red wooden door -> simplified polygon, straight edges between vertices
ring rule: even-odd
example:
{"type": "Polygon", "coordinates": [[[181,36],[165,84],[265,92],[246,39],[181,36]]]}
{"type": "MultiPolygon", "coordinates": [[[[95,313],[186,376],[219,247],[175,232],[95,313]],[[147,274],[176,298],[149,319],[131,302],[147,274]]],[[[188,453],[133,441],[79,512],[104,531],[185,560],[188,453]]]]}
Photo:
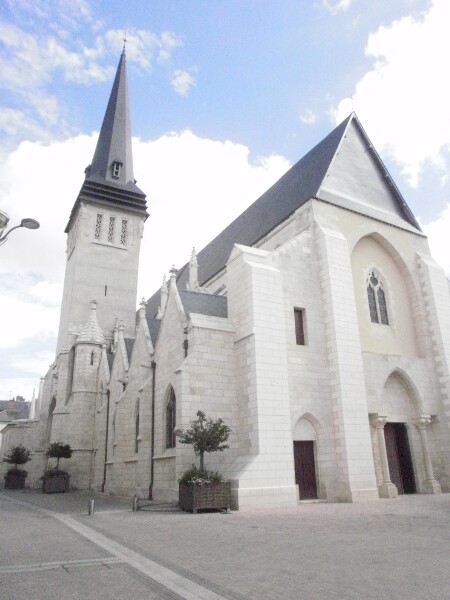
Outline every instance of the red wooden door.
{"type": "Polygon", "coordinates": [[[414,473],[409,443],[407,430],[404,423],[386,423],[384,430],[387,454],[391,480],[397,487],[399,494],[406,494],[415,493],[416,489],[415,484],[414,473]]]}
{"type": "Polygon", "coordinates": [[[401,470],[396,439],[394,423],[386,423],[384,430],[385,440],[391,481],[396,485],[399,495],[404,493],[404,492],[401,474],[401,470]]]}
{"type": "Polygon", "coordinates": [[[300,499],[313,499],[317,498],[317,490],[314,453],[314,441],[294,441],[294,458],[296,482],[299,486],[299,491],[300,499]]]}

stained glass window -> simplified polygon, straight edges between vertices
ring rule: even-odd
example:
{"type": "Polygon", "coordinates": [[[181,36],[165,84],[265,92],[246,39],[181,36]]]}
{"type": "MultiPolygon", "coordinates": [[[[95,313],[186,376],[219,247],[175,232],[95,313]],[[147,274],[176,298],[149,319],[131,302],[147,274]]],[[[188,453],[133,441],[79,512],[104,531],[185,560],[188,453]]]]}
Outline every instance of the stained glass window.
{"type": "Polygon", "coordinates": [[[371,271],[367,279],[367,290],[369,309],[371,321],[374,323],[389,325],[389,321],[386,300],[385,292],[384,292],[380,276],[375,271],[371,271]]]}

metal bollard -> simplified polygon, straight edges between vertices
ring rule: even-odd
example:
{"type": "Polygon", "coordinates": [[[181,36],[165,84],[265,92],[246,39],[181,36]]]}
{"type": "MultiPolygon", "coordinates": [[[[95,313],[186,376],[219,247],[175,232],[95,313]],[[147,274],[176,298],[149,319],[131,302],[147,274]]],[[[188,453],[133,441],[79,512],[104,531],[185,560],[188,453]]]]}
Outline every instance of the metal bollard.
{"type": "Polygon", "coordinates": [[[88,510],[88,515],[93,515],[95,511],[95,501],[94,499],[90,499],[89,501],[88,510]]]}
{"type": "Polygon", "coordinates": [[[138,500],[138,496],[136,494],[133,498],[133,504],[132,508],[133,512],[135,512],[139,510],[138,500]]]}

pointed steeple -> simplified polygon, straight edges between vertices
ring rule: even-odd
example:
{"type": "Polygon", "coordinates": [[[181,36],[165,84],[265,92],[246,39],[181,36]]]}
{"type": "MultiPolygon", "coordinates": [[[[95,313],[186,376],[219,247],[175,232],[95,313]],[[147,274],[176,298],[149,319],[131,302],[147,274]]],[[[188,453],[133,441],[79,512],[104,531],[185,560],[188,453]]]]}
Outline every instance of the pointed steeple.
{"type": "Polygon", "coordinates": [[[80,202],[92,202],[118,208],[124,208],[142,214],[147,218],[145,195],[137,186],[134,178],[128,93],[125,48],[121,55],[112,89],[100,132],[92,162],[85,170],[85,179],[71,213],[65,232],[68,233],[76,216],[80,202]]]}
{"type": "Polygon", "coordinates": [[[92,163],[87,170],[87,178],[101,179],[113,185],[126,185],[130,182],[134,185],[133,163],[131,141],[131,131],[128,94],[126,63],[125,48],[121,56],[97,144],[92,163]]]}

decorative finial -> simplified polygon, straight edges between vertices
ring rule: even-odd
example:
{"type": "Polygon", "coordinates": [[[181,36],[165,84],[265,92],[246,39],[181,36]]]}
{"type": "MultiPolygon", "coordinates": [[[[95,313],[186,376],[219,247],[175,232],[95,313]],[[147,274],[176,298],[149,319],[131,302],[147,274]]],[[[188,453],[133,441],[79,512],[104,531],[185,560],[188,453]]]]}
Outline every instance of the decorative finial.
{"type": "Polygon", "coordinates": [[[144,319],[146,315],[146,303],[145,298],[142,298],[142,299],[139,306],[139,314],[141,319],[144,319]]]}
{"type": "Polygon", "coordinates": [[[171,269],[169,271],[171,280],[176,279],[176,278],[178,271],[175,266],[175,264],[173,264],[171,269]]]}
{"type": "Polygon", "coordinates": [[[125,29],[124,33],[124,37],[122,38],[123,42],[123,49],[122,53],[125,54],[126,45],[127,41],[127,30],[125,29]]]}

